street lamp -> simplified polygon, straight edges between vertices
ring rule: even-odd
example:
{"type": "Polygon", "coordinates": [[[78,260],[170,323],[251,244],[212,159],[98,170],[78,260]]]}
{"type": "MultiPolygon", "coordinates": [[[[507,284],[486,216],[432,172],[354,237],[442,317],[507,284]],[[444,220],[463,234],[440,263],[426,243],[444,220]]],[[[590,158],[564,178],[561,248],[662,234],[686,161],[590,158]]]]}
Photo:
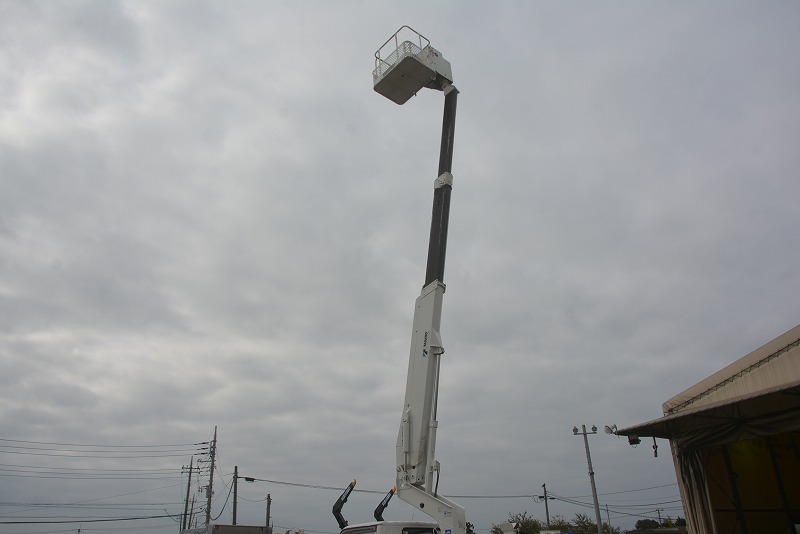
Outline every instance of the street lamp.
{"type": "Polygon", "coordinates": [[[602,523],[595,482],[588,441],[588,434],[597,434],[597,427],[593,425],[590,432],[587,432],[585,425],[582,425],[582,431],[579,432],[577,427],[573,427],[573,435],[583,435],[584,440],[590,480],[596,518],[598,534],[603,534],[602,527],[602,523]]]}

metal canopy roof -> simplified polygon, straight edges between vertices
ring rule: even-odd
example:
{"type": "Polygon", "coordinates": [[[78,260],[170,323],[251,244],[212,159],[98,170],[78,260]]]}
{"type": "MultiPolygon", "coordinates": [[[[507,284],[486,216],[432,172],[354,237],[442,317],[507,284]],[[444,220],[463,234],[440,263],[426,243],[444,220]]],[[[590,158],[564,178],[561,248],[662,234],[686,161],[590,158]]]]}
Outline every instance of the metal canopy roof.
{"type": "Polygon", "coordinates": [[[800,430],[800,380],[795,382],[763,390],[759,392],[689,409],[650,421],[618,430],[617,434],[626,436],[653,437],[683,441],[693,441],[695,445],[700,444],[722,443],[736,439],[744,439],[776,433],[776,426],[785,431],[800,430]],[[686,439],[694,435],[697,439],[686,439]]]}
{"type": "Polygon", "coordinates": [[[663,404],[664,417],[618,430],[619,435],[670,439],[680,449],[724,443],[796,430],[800,430],[800,324],[780,336],[672,398],[663,404]]]}

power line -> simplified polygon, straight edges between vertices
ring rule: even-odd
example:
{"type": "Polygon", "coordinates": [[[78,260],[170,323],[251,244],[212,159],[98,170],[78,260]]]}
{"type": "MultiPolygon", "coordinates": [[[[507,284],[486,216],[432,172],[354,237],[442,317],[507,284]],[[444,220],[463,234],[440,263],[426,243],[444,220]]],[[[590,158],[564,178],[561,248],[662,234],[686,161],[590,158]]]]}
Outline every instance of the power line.
{"type": "Polygon", "coordinates": [[[620,504],[614,505],[616,509],[617,508],[651,508],[654,506],[660,506],[670,504],[674,504],[683,502],[679,499],[675,500],[660,502],[643,504],[633,505],[624,505],[620,504]]]}
{"type": "Polygon", "coordinates": [[[5,464],[0,464],[0,476],[39,478],[97,479],[154,479],[181,478],[181,472],[177,469],[109,469],[87,468],[70,468],[47,466],[36,466],[5,464]]]}
{"type": "Polygon", "coordinates": [[[0,473],[0,477],[25,478],[42,478],[54,480],[172,480],[179,479],[181,475],[169,476],[151,476],[147,477],[125,476],[85,476],[71,475],[67,473],[49,475],[44,473],[29,475],[23,475],[0,473]]]}
{"type": "MultiPolygon", "coordinates": [[[[21,449],[26,450],[67,452],[116,453],[120,454],[128,452],[128,448],[121,450],[113,448],[109,449],[94,449],[93,447],[89,450],[83,450],[88,447],[78,448],[44,447],[30,447],[15,445],[8,445],[0,444],[0,448],[13,449],[21,449]]],[[[153,453],[180,452],[189,452],[201,450],[206,450],[203,448],[195,448],[189,449],[179,449],[169,448],[165,449],[161,448],[138,450],[132,452],[153,453]]]]}
{"type": "MultiPolygon", "coordinates": [[[[165,489],[173,488],[178,487],[183,485],[181,484],[173,484],[171,485],[158,487],[145,490],[141,490],[122,494],[106,496],[78,501],[71,503],[66,504],[68,505],[78,505],[86,503],[90,503],[103,500],[127,496],[165,489]]],[[[27,511],[25,510],[21,510],[17,512],[27,511]]]]}
{"type": "Polygon", "coordinates": [[[67,443],[49,442],[31,441],[0,438],[0,441],[8,442],[34,444],[41,445],[76,446],[77,447],[103,447],[126,448],[143,448],[166,447],[192,447],[202,445],[208,445],[209,442],[186,443],[182,444],[167,444],[145,445],[133,445],[85,444],[67,443]]]}
{"type": "MultiPolygon", "coordinates": [[[[644,491],[654,489],[658,489],[668,487],[677,486],[677,483],[669,483],[671,484],[666,484],[644,488],[640,488],[636,489],[628,490],[613,492],[602,493],[598,493],[598,496],[614,495],[616,494],[631,493],[640,491],[644,491]]],[[[587,498],[592,496],[590,495],[580,495],[569,497],[572,498],[587,498]]]]}
{"type": "MultiPolygon", "coordinates": [[[[35,478],[67,478],[90,479],[140,478],[145,479],[172,478],[158,475],[173,472],[173,469],[102,469],[43,467],[9,464],[0,464],[2,466],[21,469],[4,469],[0,467],[0,476],[25,476],[35,478]],[[135,477],[135,475],[154,475],[150,476],[135,477]],[[6,471],[14,474],[2,473],[1,471],[6,471]]],[[[263,478],[254,478],[254,481],[303,488],[333,491],[341,491],[341,487],[318,484],[304,483],[263,478]]],[[[479,494],[477,495],[451,495],[452,498],[465,499],[522,499],[535,498],[534,494],[509,494],[493,495],[479,494]]],[[[637,517],[646,517],[640,514],[630,513],[616,508],[626,509],[633,511],[637,508],[649,508],[666,504],[679,503],[680,500],[634,505],[621,505],[612,509],[615,514],[637,517]]],[[[564,496],[550,491],[550,495],[558,500],[573,505],[590,508],[592,504],[579,500],[582,496],[574,497],[564,496]]],[[[600,495],[625,494],[675,486],[675,483],[606,493],[600,495]]],[[[220,479],[229,490],[224,502],[228,501],[232,487],[219,472],[220,479]]],[[[384,495],[383,491],[364,489],[356,489],[357,492],[384,495]]],[[[145,446],[119,446],[129,449],[141,448],[145,446]]],[[[82,503],[65,504],[56,506],[78,506],[82,503]]],[[[129,456],[127,457],[113,457],[119,459],[135,458],[140,456],[129,456]]],[[[53,445],[68,446],[77,446],[74,444],[60,444],[52,443],[53,445]]],[[[36,507],[41,505],[31,503],[23,505],[36,507]]],[[[83,502],[106,499],[111,497],[104,497],[83,502]]],[[[136,451],[132,450],[128,452],[157,452],[155,451],[136,451]]],[[[122,518],[122,520],[134,520],[139,518],[122,518]]],[[[0,441],[9,441],[22,442],[19,440],[1,440],[0,441]]],[[[33,442],[37,444],[50,444],[43,442],[33,442]]],[[[101,452],[99,451],[77,451],[81,452],[101,452]]],[[[215,499],[222,498],[222,492],[215,499]]],[[[144,457],[158,457],[150,455],[144,457]]],[[[168,515],[160,517],[172,517],[168,515]]]]}
{"type": "MultiPolygon", "coordinates": [[[[283,485],[313,489],[318,489],[334,491],[341,491],[342,487],[293,482],[261,478],[253,478],[254,481],[265,482],[279,485],[283,485]]],[[[449,498],[466,499],[511,499],[532,498],[536,496],[532,494],[511,494],[489,495],[445,495],[449,498]]],[[[599,494],[597,495],[607,495],[629,493],[672,486],[677,484],[667,484],[658,486],[614,492],[599,494]]],[[[354,492],[377,494],[385,495],[385,491],[362,489],[355,488],[354,492]]],[[[563,496],[553,492],[547,491],[551,495],[567,502],[574,497],[563,496]]],[[[580,496],[575,498],[588,497],[586,496],[580,496]]]]}
{"type": "Polygon", "coordinates": [[[100,503],[93,504],[87,503],[49,503],[13,502],[0,502],[0,506],[7,506],[20,507],[25,506],[36,507],[71,508],[96,509],[111,509],[119,507],[131,507],[142,506],[140,507],[153,506],[162,507],[166,505],[178,505],[184,503],[176,501],[174,502],[133,503],[108,503],[104,504],[100,503]]]}
{"type": "Polygon", "coordinates": [[[157,472],[161,473],[168,472],[175,472],[178,470],[174,468],[158,469],[112,469],[90,468],[73,468],[45,466],[36,466],[13,464],[8,464],[0,463],[0,471],[5,467],[18,468],[43,469],[47,469],[69,471],[87,471],[110,472],[157,472]]]}
{"type": "MultiPolygon", "coordinates": [[[[69,532],[73,533],[76,531],[73,529],[65,529],[63,530],[58,530],[36,531],[32,531],[26,530],[25,534],[57,534],[69,532]]],[[[4,534],[22,534],[24,533],[4,532],[4,534]]]]}
{"type": "MultiPolygon", "coordinates": [[[[580,507],[589,508],[593,508],[594,504],[580,501],[573,498],[562,496],[556,493],[548,492],[548,494],[553,496],[557,500],[580,507]]],[[[609,510],[614,512],[615,517],[625,517],[646,518],[651,519],[651,517],[643,513],[631,513],[635,511],[628,512],[620,510],[616,507],[612,508],[609,504],[609,510]]],[[[641,507],[647,507],[651,511],[654,507],[658,507],[663,510],[666,510],[657,503],[650,503],[647,505],[635,505],[641,507]]],[[[683,506],[669,507],[666,509],[679,512],[683,512],[683,506]]],[[[680,499],[676,501],[670,501],[670,503],[681,502],[680,499]]],[[[632,507],[619,506],[622,508],[630,508],[632,507]]],[[[646,488],[650,490],[655,488],[646,488]]]]}
{"type": "MultiPolygon", "coordinates": [[[[319,489],[335,491],[341,491],[342,487],[327,486],[315,484],[308,484],[267,479],[257,478],[253,478],[254,481],[266,482],[278,485],[285,485],[295,487],[300,487],[312,489],[319,489]]],[[[382,495],[386,493],[385,491],[355,489],[352,491],[356,492],[378,494],[382,495]]]]}
{"type": "MultiPolygon", "coordinates": [[[[75,452],[83,452],[91,454],[58,454],[0,450],[0,453],[7,454],[16,454],[38,456],[70,458],[91,458],[114,459],[149,458],[183,457],[192,451],[183,452],[179,454],[158,454],[136,455],[124,455],[122,452],[112,451],[107,452],[117,452],[117,455],[110,456],[108,455],[98,455],[93,453],[102,451],[72,451],[75,452]]],[[[59,451],[53,448],[53,451],[60,452],[70,452],[68,451],[59,451]]],[[[48,449],[32,449],[35,450],[50,450],[48,449]]],[[[196,452],[193,454],[206,454],[196,452]]],[[[148,452],[146,451],[137,451],[140,452],[148,452]]]]}
{"type": "Polygon", "coordinates": [[[0,524],[60,524],[83,523],[109,522],[126,521],[130,521],[165,518],[173,518],[179,516],[176,514],[168,514],[164,515],[160,515],[136,517],[116,518],[74,519],[54,520],[18,521],[0,521],[0,524]]]}

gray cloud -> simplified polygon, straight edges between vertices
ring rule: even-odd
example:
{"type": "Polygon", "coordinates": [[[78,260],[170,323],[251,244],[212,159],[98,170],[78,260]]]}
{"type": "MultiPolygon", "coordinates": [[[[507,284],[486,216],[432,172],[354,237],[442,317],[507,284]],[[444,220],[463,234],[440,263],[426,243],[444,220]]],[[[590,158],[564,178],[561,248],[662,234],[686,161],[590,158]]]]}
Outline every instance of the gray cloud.
{"type": "MultiPolygon", "coordinates": [[[[660,415],[660,403],[797,324],[795,251],[797,139],[796,5],[708,2],[683,11],[656,4],[570,6],[506,2],[395,6],[385,3],[203,3],[177,2],[4,3],[0,8],[0,402],[3,439],[51,443],[146,445],[207,441],[218,424],[221,461],[213,515],[221,512],[234,464],[251,477],[343,488],[355,476],[361,489],[385,492],[394,482],[394,450],[404,386],[413,304],[423,280],[441,117],[441,95],[428,91],[397,107],[370,90],[371,53],[402,23],[418,28],[451,61],[460,91],[442,335],[446,346],[439,411],[443,493],[454,495],[534,495],[542,488],[589,502],[582,440],[571,435],[572,425],[634,424],[660,415]]],[[[18,470],[1,472],[0,502],[166,503],[156,511],[180,509],[186,480],[176,476],[191,454],[136,460],[24,455],[5,447],[0,462],[18,470]],[[173,479],[94,481],[30,477],[41,469],[175,469],[173,479]]],[[[658,459],[611,436],[590,437],[599,491],[610,506],[613,525],[631,527],[636,519],[621,513],[628,499],[656,503],[678,498],[666,442],[658,459]]],[[[258,523],[269,491],[276,525],[333,533],[330,507],[339,492],[258,482],[241,488],[240,521],[258,523]]],[[[523,499],[462,499],[479,533],[522,509],[543,517],[542,505],[523,499]]],[[[346,515],[353,521],[368,519],[381,494],[355,493],[346,515]]],[[[590,510],[556,500],[550,512],[569,516],[590,510]]],[[[386,518],[409,518],[416,512],[393,501],[386,518]]],[[[5,519],[37,515],[18,506],[0,509],[5,519]]],[[[167,531],[175,526],[168,518],[145,528],[167,531]]],[[[76,509],[54,509],[55,517],[80,516],[76,509]]],[[[41,524],[13,532],[45,531],[41,524]]]]}

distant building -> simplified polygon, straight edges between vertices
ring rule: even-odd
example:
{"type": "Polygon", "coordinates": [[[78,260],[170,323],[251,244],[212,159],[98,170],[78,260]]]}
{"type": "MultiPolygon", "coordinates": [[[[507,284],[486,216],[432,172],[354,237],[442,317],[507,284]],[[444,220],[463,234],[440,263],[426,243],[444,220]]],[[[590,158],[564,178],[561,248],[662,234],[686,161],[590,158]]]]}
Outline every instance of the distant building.
{"type": "Polygon", "coordinates": [[[696,534],[726,533],[731,534],[781,533],[792,534],[800,533],[800,329],[799,325],[662,404],[664,416],[658,419],[619,430],[618,434],[628,436],[630,441],[636,438],[653,437],[669,439],[689,532],[696,534]]]}
{"type": "MultiPolygon", "coordinates": [[[[182,530],[180,534],[273,534],[273,528],[264,526],[230,525],[213,524],[207,528],[203,527],[199,528],[182,530]]],[[[285,534],[304,534],[304,529],[285,530],[285,534]]],[[[284,531],[281,531],[274,534],[284,534],[284,531]]]]}

